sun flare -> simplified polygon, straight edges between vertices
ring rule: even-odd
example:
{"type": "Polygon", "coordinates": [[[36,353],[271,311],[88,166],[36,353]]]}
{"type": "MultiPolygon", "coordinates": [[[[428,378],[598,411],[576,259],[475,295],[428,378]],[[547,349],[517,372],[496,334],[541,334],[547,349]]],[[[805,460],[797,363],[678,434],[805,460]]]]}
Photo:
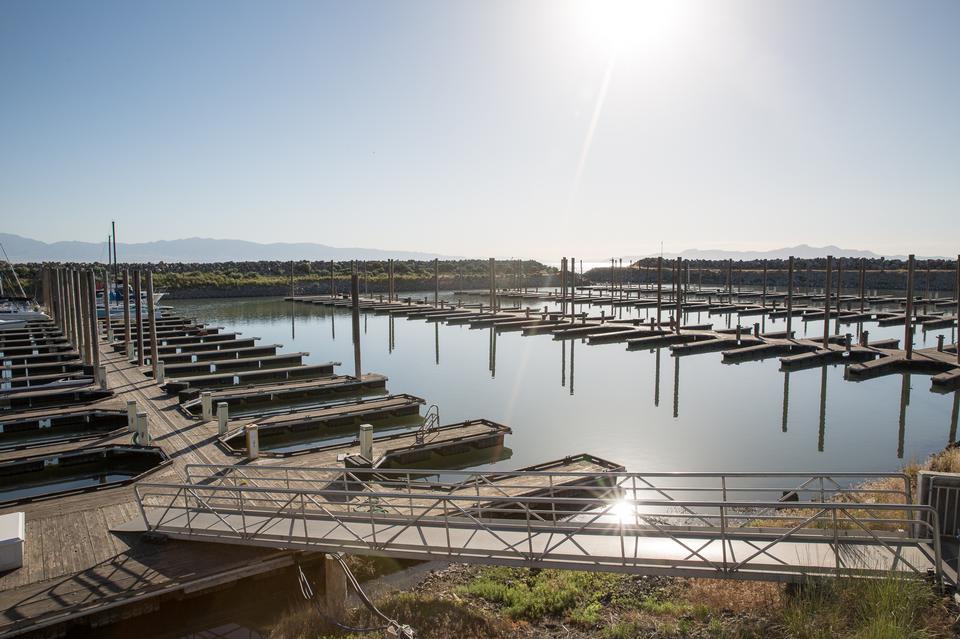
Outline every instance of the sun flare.
{"type": "Polygon", "coordinates": [[[613,54],[625,54],[646,50],[657,50],[675,46],[690,25],[691,15],[688,2],[684,0],[596,0],[577,4],[575,19],[589,42],[594,46],[607,50],[613,54]]]}

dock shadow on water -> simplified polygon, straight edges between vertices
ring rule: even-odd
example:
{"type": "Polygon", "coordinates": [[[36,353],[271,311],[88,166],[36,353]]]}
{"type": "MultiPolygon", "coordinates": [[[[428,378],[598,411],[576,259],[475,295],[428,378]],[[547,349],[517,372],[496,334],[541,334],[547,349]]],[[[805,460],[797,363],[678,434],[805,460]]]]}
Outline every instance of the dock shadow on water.
{"type": "MultiPolygon", "coordinates": [[[[848,468],[850,458],[858,459],[858,471],[892,471],[911,460],[920,460],[956,438],[958,393],[930,393],[927,375],[899,374],[858,382],[844,381],[844,366],[834,365],[782,372],[777,358],[724,365],[718,352],[676,357],[666,348],[630,352],[621,344],[589,344],[581,339],[554,340],[548,335],[523,336],[518,332],[501,331],[364,313],[361,324],[364,369],[386,374],[393,392],[411,393],[438,405],[444,424],[483,416],[512,427],[510,458],[478,460],[477,469],[513,469],[581,449],[621,463],[630,471],[707,471],[735,468],[746,471],[788,470],[829,471],[848,468]]],[[[353,360],[348,310],[273,300],[173,300],[176,312],[284,344],[287,349],[309,352],[306,363],[353,360]]],[[[795,328],[812,336],[823,330],[812,320],[795,328]]],[[[765,330],[780,330],[784,320],[765,320],[765,330]]],[[[692,313],[689,322],[726,321],[692,313]]],[[[937,333],[917,334],[918,342],[934,342],[937,333]]],[[[868,326],[873,336],[887,338],[884,327],[868,326]]]]}

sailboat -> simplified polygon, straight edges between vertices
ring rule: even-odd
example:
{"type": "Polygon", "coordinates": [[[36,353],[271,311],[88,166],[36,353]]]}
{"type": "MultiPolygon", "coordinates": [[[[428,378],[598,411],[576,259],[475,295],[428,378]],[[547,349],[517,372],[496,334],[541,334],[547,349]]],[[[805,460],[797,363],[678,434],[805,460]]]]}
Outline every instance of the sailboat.
{"type": "Polygon", "coordinates": [[[48,315],[42,312],[38,303],[26,295],[20,282],[19,278],[1,243],[0,250],[3,255],[3,263],[4,269],[0,270],[0,330],[6,330],[24,327],[28,321],[49,319],[48,315]],[[20,295],[7,295],[3,279],[8,271],[10,276],[10,282],[14,284],[20,295]]]}

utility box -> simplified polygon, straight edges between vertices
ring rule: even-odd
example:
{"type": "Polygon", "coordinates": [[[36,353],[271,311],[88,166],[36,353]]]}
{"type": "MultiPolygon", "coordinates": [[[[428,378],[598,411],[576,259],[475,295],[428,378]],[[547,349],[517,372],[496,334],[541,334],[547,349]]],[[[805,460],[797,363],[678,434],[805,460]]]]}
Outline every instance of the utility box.
{"type": "Polygon", "coordinates": [[[22,511],[0,515],[0,572],[3,572],[20,568],[23,564],[23,547],[25,540],[25,517],[22,511]]]}
{"type": "Polygon", "coordinates": [[[940,531],[941,536],[957,539],[960,534],[960,474],[925,471],[919,471],[918,476],[918,503],[931,506],[937,512],[940,531]]]}

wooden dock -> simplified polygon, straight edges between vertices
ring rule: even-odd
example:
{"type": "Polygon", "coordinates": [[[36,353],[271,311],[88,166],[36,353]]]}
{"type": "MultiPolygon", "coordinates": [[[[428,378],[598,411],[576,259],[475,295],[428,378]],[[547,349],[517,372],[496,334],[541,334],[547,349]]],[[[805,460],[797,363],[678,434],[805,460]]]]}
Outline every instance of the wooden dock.
{"type": "MultiPolygon", "coordinates": [[[[114,325],[114,343],[98,343],[98,361],[106,376],[100,385],[89,375],[56,387],[9,387],[0,392],[0,424],[11,427],[0,431],[0,462],[76,452],[111,445],[131,445],[132,435],[126,424],[128,402],[136,402],[136,410],[145,413],[152,446],[161,449],[170,462],[146,475],[150,481],[183,481],[189,465],[241,465],[245,469],[267,468],[272,464],[307,468],[343,466],[343,458],[355,458],[361,453],[357,437],[280,457],[266,454],[252,460],[223,445],[217,419],[202,420],[200,393],[210,389],[213,405],[223,402],[250,415],[230,422],[231,428],[257,422],[266,428],[287,426],[290,420],[314,424],[335,424],[400,413],[419,415],[420,398],[386,395],[386,376],[368,373],[359,378],[334,373],[335,364],[261,367],[276,351],[274,344],[260,351],[255,339],[211,329],[173,317],[163,317],[164,332],[157,334],[157,353],[169,376],[163,388],[151,377],[149,332],[144,321],[144,368],[126,353],[122,326],[114,325]],[[16,428],[81,421],[103,418],[105,431],[34,442],[27,451],[16,445],[4,448],[4,434],[9,440],[16,428]],[[278,405],[303,401],[336,403],[275,415],[278,405]],[[230,366],[231,371],[194,374],[212,361],[230,366]]],[[[103,623],[156,608],[157,601],[202,591],[292,565],[300,553],[228,545],[172,541],[161,543],[134,533],[113,532],[137,516],[132,484],[23,502],[0,509],[0,513],[18,511],[26,513],[26,535],[23,567],[0,575],[0,636],[14,636],[47,628],[59,632],[76,623],[103,623]]],[[[502,447],[510,428],[481,419],[374,437],[374,466],[405,464],[457,456],[468,450],[502,447]]],[[[49,354],[50,359],[35,358],[34,362],[76,366],[82,356],[51,322],[32,325],[28,331],[0,338],[0,352],[10,359],[49,354]]],[[[605,469],[578,457],[556,462],[560,470],[605,469]]],[[[96,366],[84,363],[80,366],[95,373],[96,366]]]]}
{"type": "MultiPolygon", "coordinates": [[[[567,312],[527,307],[491,308],[482,304],[444,303],[437,305],[410,297],[387,301],[366,298],[359,307],[370,312],[476,328],[492,328],[498,332],[519,331],[525,336],[549,335],[556,339],[585,339],[590,345],[624,343],[629,351],[669,348],[674,357],[720,351],[724,362],[737,363],[779,356],[782,370],[796,370],[830,364],[851,364],[847,379],[865,379],[879,375],[904,372],[932,373],[931,383],[935,390],[946,391],[960,388],[960,359],[956,355],[956,345],[945,345],[941,351],[934,349],[917,350],[909,358],[896,339],[846,344],[847,337],[839,333],[839,324],[870,321],[888,325],[905,324],[905,312],[862,312],[830,310],[813,306],[794,306],[788,310],[776,305],[757,305],[753,299],[759,294],[751,293],[740,294],[729,292],[726,302],[713,302],[714,293],[706,293],[707,300],[661,299],[659,305],[665,311],[680,309],[680,313],[737,314],[742,317],[765,315],[771,317],[791,317],[804,321],[821,321],[826,317],[837,324],[825,339],[799,339],[785,333],[762,333],[758,322],[721,329],[705,324],[675,326],[673,318],[659,324],[651,317],[648,323],[638,319],[618,319],[613,315],[590,316],[584,313],[567,312]]],[[[655,298],[642,297],[652,289],[636,287],[622,297],[601,297],[610,291],[603,287],[586,288],[588,295],[563,295],[551,292],[534,293],[500,292],[498,296],[516,300],[533,299],[560,304],[611,304],[647,308],[658,303],[655,298]]],[[[849,306],[900,303],[900,297],[832,296],[830,302],[849,306]]],[[[917,313],[912,320],[920,328],[947,327],[956,322],[951,316],[917,313]]],[[[346,306],[347,300],[340,296],[285,297],[290,302],[336,307],[346,306]]],[[[822,295],[796,295],[792,299],[824,303],[828,299],[822,295]]]]}

